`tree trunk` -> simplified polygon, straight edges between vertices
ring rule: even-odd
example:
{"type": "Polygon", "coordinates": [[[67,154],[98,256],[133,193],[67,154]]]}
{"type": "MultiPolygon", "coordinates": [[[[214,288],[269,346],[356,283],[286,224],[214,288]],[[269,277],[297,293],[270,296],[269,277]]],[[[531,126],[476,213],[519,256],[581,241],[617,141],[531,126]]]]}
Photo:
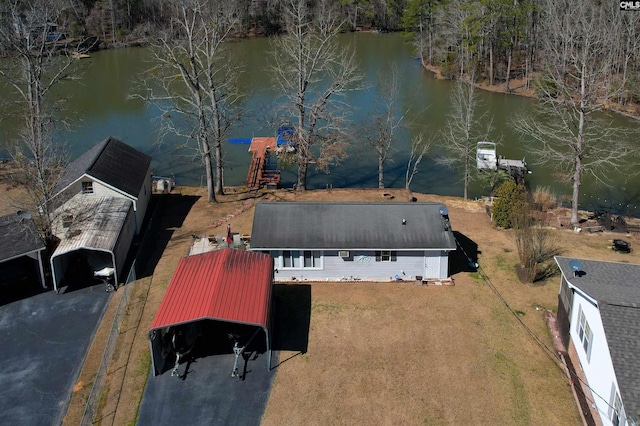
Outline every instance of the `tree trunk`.
{"type": "Polygon", "coordinates": [[[510,86],[509,88],[510,82],[510,77],[512,61],[512,53],[513,49],[509,46],[508,53],[508,60],[506,74],[506,92],[510,94],[510,86]]]}
{"type": "Polygon", "coordinates": [[[204,153],[203,158],[205,167],[205,171],[207,183],[208,202],[217,202],[215,194],[214,185],[214,181],[213,176],[211,152],[209,144],[204,138],[201,142],[201,148],[204,153]]]}
{"type": "Polygon", "coordinates": [[[493,55],[493,44],[491,40],[489,40],[489,75],[490,83],[489,81],[490,86],[493,86],[494,82],[494,69],[493,64],[494,60],[493,55]]]}
{"type": "Polygon", "coordinates": [[[579,119],[576,140],[576,146],[574,156],[574,171],[572,179],[573,186],[572,191],[571,220],[571,224],[578,224],[578,218],[579,196],[579,191],[581,183],[582,162],[582,158],[584,143],[585,109],[586,84],[585,69],[585,65],[583,64],[581,76],[580,102],[579,119]]]}
{"type": "Polygon", "coordinates": [[[379,156],[378,161],[378,187],[381,189],[385,187],[384,184],[384,161],[382,156],[379,156]]]}
{"type": "Polygon", "coordinates": [[[299,161],[298,166],[298,179],[296,189],[298,191],[306,191],[306,181],[308,169],[308,164],[304,161],[299,161]]]}

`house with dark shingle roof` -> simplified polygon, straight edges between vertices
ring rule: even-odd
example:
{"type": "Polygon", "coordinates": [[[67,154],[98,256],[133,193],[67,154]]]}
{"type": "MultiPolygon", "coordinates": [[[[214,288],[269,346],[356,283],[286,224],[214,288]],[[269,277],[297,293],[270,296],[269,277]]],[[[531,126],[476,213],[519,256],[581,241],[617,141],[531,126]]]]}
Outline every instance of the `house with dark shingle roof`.
{"type": "Polygon", "coordinates": [[[46,247],[44,242],[40,236],[31,215],[25,212],[20,211],[15,214],[0,217],[0,285],[9,285],[35,278],[42,286],[46,288],[43,269],[42,254],[46,247]]]}
{"type": "Polygon", "coordinates": [[[456,242],[451,229],[445,206],[439,203],[401,203],[397,202],[367,203],[273,202],[256,204],[251,239],[251,250],[269,253],[274,259],[275,281],[304,280],[423,280],[443,280],[449,278],[449,252],[456,250],[456,242]]]}
{"type": "Polygon", "coordinates": [[[560,257],[555,257],[562,274],[558,308],[558,321],[564,345],[573,344],[593,397],[593,403],[604,425],[637,425],[640,415],[640,265],[560,257]]]}
{"type": "Polygon", "coordinates": [[[128,199],[132,201],[135,214],[136,233],[139,233],[152,192],[150,167],[151,157],[112,137],[109,137],[94,146],[68,166],[58,185],[60,189],[56,196],[64,200],[68,199],[77,194],[82,194],[87,197],[119,197],[128,199]]]}

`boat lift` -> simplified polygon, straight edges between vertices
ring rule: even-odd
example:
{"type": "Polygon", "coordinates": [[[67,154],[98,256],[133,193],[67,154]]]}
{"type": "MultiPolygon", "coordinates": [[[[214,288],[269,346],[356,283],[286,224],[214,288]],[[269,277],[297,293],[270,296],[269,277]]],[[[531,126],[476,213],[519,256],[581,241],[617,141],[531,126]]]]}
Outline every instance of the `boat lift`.
{"type": "Polygon", "coordinates": [[[497,156],[496,151],[496,143],[494,142],[481,141],[477,143],[476,155],[477,165],[477,169],[480,171],[488,170],[495,171],[502,170],[506,172],[518,183],[524,183],[524,179],[525,175],[531,173],[524,159],[520,160],[505,159],[501,156],[497,156]]]}

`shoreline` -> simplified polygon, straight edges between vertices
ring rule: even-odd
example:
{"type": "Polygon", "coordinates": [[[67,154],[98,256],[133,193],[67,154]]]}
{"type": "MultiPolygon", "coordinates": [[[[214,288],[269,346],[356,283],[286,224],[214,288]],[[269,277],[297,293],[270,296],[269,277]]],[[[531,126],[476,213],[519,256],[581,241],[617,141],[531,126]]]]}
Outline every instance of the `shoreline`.
{"type": "MultiPolygon", "coordinates": [[[[524,79],[511,79],[510,84],[518,86],[506,91],[506,83],[504,82],[491,86],[487,83],[483,82],[479,83],[474,83],[474,86],[485,91],[496,93],[526,97],[532,99],[538,100],[534,88],[532,87],[533,83],[530,77],[528,82],[524,79]],[[529,88],[524,87],[529,83],[529,88]]],[[[609,104],[605,104],[604,110],[612,112],[640,122],[640,105],[633,104],[624,106],[613,103],[609,104]]],[[[434,77],[439,80],[444,80],[448,79],[442,75],[440,67],[428,64],[421,60],[423,68],[432,73],[434,77]]]]}

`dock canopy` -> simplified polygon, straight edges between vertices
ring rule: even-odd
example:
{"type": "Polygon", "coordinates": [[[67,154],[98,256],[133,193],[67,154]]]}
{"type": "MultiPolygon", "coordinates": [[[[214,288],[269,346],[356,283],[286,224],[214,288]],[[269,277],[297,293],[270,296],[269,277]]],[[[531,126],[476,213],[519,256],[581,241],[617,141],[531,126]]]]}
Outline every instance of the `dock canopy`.
{"type": "Polygon", "coordinates": [[[206,253],[189,256],[181,259],[171,280],[149,332],[154,375],[162,374],[166,369],[166,364],[171,362],[168,356],[167,335],[170,329],[180,326],[184,328],[207,330],[198,323],[215,321],[233,324],[242,328],[262,329],[265,334],[269,369],[271,356],[269,322],[270,317],[273,275],[273,260],[270,255],[227,248],[206,253]]]}

